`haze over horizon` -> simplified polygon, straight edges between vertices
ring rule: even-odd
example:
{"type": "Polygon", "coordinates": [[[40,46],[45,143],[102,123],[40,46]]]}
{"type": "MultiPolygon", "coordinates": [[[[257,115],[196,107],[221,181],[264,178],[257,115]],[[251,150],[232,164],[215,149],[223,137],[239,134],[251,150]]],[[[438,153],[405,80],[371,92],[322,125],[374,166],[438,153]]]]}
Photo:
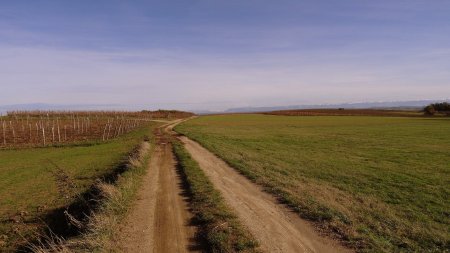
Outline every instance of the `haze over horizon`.
{"type": "Polygon", "coordinates": [[[36,103],[61,104],[96,104],[147,105],[151,108],[160,108],[192,110],[221,110],[234,107],[310,104],[437,99],[449,99],[450,92],[450,1],[431,1],[288,1],[278,2],[264,1],[57,1],[1,1],[0,9],[0,105],[36,103]]]}

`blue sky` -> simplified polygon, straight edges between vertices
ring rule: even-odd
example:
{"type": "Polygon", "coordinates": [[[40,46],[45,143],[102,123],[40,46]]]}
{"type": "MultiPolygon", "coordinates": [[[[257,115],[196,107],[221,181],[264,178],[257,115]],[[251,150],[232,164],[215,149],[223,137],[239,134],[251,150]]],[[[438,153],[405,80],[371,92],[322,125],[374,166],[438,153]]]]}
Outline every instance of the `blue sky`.
{"type": "Polygon", "coordinates": [[[443,0],[417,1],[413,0],[379,1],[350,0],[336,1],[251,1],[185,1],[0,1],[0,105],[39,102],[57,104],[120,104],[131,107],[194,109],[209,109],[218,110],[231,107],[403,100],[450,98],[450,1],[443,0]]]}

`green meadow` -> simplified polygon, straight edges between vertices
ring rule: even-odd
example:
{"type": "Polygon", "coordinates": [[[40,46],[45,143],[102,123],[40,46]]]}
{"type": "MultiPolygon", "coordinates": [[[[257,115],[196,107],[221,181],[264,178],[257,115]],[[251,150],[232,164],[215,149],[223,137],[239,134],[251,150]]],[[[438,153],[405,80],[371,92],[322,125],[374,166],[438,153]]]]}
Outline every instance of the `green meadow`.
{"type": "Polygon", "coordinates": [[[203,116],[178,125],[175,130],[197,141],[223,159],[233,167],[278,197],[303,217],[312,221],[319,230],[337,238],[360,251],[381,252],[404,251],[444,251],[450,249],[450,118],[423,118],[363,116],[306,116],[302,117],[261,115],[250,115],[229,115],[203,116]]]}

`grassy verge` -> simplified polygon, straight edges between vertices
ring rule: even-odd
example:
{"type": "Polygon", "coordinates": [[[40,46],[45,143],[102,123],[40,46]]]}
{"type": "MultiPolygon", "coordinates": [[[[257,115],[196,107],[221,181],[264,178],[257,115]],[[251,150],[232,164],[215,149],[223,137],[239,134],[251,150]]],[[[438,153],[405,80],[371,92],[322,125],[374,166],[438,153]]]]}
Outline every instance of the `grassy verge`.
{"type": "Polygon", "coordinates": [[[199,237],[207,243],[210,252],[257,252],[257,242],[246,230],[239,222],[236,217],[226,205],[219,192],[215,190],[212,184],[197,164],[178,141],[174,140],[173,145],[175,154],[178,161],[181,173],[188,185],[188,190],[191,196],[191,200],[190,204],[196,220],[200,223],[199,237]]]}
{"type": "MultiPolygon", "coordinates": [[[[99,190],[93,189],[93,185],[98,185],[99,179],[105,182],[116,180],[117,173],[123,172],[129,161],[130,150],[137,146],[150,132],[156,124],[152,123],[147,126],[105,143],[82,146],[49,147],[32,149],[4,150],[0,151],[0,203],[0,250],[11,251],[45,229],[45,224],[61,220],[65,221],[65,217],[54,217],[55,213],[60,213],[70,207],[69,213],[76,208],[73,203],[79,201],[84,193],[99,190]]],[[[122,180],[119,176],[118,183],[122,180]]]]}
{"type": "Polygon", "coordinates": [[[116,239],[120,236],[118,229],[130,206],[135,197],[136,193],[140,186],[147,167],[154,141],[150,141],[143,142],[129,158],[126,169],[114,183],[98,182],[95,187],[98,189],[100,206],[95,213],[92,213],[84,227],[84,231],[80,236],[67,240],[57,237],[52,238],[52,242],[41,245],[34,245],[31,249],[35,252],[43,253],[54,252],[119,252],[116,246],[116,239]]]}
{"type": "Polygon", "coordinates": [[[315,222],[321,229],[339,237],[348,244],[360,251],[381,252],[410,251],[427,252],[441,252],[450,249],[450,201],[449,197],[450,171],[450,120],[442,118],[412,118],[345,116],[338,117],[328,116],[295,117],[260,115],[225,115],[221,116],[207,116],[188,121],[176,127],[175,130],[197,141],[255,182],[264,186],[266,190],[277,196],[304,217],[315,222]]]}

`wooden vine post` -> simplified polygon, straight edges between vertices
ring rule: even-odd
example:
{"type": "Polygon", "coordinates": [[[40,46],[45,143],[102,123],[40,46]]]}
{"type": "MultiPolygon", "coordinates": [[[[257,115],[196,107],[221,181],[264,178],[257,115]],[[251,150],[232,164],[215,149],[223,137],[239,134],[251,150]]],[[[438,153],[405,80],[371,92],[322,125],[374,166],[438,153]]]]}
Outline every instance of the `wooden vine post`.
{"type": "Polygon", "coordinates": [[[3,120],[2,124],[3,132],[3,143],[6,147],[6,132],[5,123],[3,120]]]}

